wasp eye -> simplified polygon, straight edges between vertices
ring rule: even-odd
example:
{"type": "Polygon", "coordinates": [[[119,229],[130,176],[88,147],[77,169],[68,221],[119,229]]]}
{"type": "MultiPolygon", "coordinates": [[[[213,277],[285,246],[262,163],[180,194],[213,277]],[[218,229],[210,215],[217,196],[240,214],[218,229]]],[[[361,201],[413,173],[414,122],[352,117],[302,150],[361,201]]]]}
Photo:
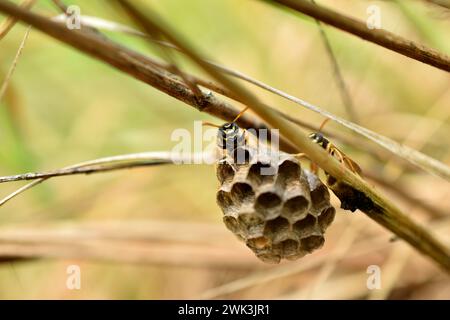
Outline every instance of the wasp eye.
{"type": "Polygon", "coordinates": [[[219,129],[222,131],[227,135],[233,134],[238,132],[239,130],[238,126],[234,123],[233,122],[231,123],[226,123],[219,129]]]}
{"type": "Polygon", "coordinates": [[[322,136],[320,134],[316,133],[312,133],[308,136],[316,143],[320,143],[322,140],[322,136]]]}
{"type": "Polygon", "coordinates": [[[315,140],[319,143],[323,141],[324,139],[323,135],[320,133],[316,133],[315,138],[315,140]]]}

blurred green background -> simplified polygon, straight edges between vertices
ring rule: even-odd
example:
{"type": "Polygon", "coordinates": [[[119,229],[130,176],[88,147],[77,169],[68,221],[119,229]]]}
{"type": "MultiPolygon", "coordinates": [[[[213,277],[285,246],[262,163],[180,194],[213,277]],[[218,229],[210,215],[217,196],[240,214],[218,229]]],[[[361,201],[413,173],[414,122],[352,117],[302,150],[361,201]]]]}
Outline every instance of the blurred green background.
{"type": "MultiPolygon", "coordinates": [[[[201,223],[223,232],[225,244],[242,250],[253,267],[244,269],[234,268],[187,267],[171,263],[171,258],[155,264],[130,264],[117,262],[55,259],[0,264],[0,299],[71,298],[195,298],[209,288],[252,273],[256,269],[276,268],[264,266],[222,227],[220,210],[214,202],[217,183],[213,166],[201,165],[155,167],[84,176],[55,178],[27,192],[0,208],[1,226],[43,225],[64,222],[152,220],[179,223],[201,223]],[[82,289],[72,291],[65,289],[66,265],[79,264],[82,269],[82,289]]],[[[48,170],[99,157],[136,152],[169,150],[175,145],[170,139],[173,129],[184,128],[192,131],[194,120],[221,122],[156,90],[33,29],[10,83],[8,94],[0,102],[0,175],[48,170]]],[[[159,13],[208,57],[339,115],[347,117],[326,51],[314,21],[256,0],[157,0],[145,2],[159,13]]],[[[428,135],[415,134],[406,144],[423,147],[423,152],[449,164],[450,108],[449,76],[444,72],[326,26],[326,31],[347,84],[362,125],[401,142],[418,124],[428,135]]],[[[381,8],[383,28],[450,54],[449,12],[419,1],[401,1],[401,7],[392,1],[330,0],[319,3],[362,20],[367,18],[366,8],[373,3],[381,8]]],[[[420,172],[400,177],[409,192],[437,206],[448,208],[448,183],[420,172]]],[[[19,23],[0,43],[0,74],[3,79],[12,62],[26,28],[19,23]]],[[[267,103],[315,126],[320,125],[321,117],[266,92],[251,88],[267,103]]],[[[80,1],[65,1],[79,6],[83,14],[128,23],[126,19],[111,8],[109,1],[80,1]]],[[[375,170],[387,179],[401,167],[393,163],[386,168],[361,150],[343,147],[362,167],[375,170]]],[[[115,33],[104,32],[111,38],[139,51],[153,55],[159,53],[140,39],[115,33]]],[[[276,287],[263,292],[255,290],[232,297],[275,298],[285,292],[276,287]]],[[[59,13],[51,2],[41,0],[32,10],[48,17],[59,13]]],[[[349,218],[338,210],[337,222],[325,245],[324,251],[339,237],[341,223],[349,218]]],[[[10,183],[0,185],[2,197],[24,183],[10,183]]],[[[179,62],[187,70],[202,76],[200,71],[180,57],[179,62]]],[[[358,216],[362,223],[380,233],[384,232],[365,218],[358,216]]],[[[345,129],[329,123],[330,129],[350,135],[345,129]]],[[[178,233],[175,223],[168,234],[178,233]]],[[[337,208],[340,202],[333,198],[337,208]]],[[[435,297],[430,293],[423,298],[435,297]]]]}

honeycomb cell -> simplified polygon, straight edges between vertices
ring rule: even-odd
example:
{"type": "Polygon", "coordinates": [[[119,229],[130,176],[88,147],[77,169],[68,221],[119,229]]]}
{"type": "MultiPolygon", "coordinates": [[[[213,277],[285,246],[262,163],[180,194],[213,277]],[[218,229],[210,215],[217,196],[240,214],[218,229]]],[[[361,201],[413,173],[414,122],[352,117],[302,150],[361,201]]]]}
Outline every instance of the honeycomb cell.
{"type": "Polygon", "coordinates": [[[256,225],[263,224],[264,222],[264,220],[259,216],[255,213],[241,213],[238,218],[239,222],[246,225],[256,225]]]}
{"type": "Polygon", "coordinates": [[[281,244],[282,252],[285,257],[294,255],[296,254],[298,250],[299,244],[296,240],[292,239],[287,239],[281,242],[281,244]]]}
{"type": "Polygon", "coordinates": [[[310,192],[312,202],[315,207],[319,207],[323,206],[328,203],[329,203],[329,193],[327,188],[325,185],[321,184],[322,185],[319,185],[314,189],[310,192]]]}
{"type": "Polygon", "coordinates": [[[256,256],[262,261],[266,263],[273,264],[277,264],[280,262],[281,258],[279,255],[268,253],[264,253],[262,254],[257,254],[256,256]]]}
{"type": "Polygon", "coordinates": [[[258,234],[263,232],[265,224],[265,221],[259,216],[255,213],[240,213],[238,217],[238,222],[242,229],[246,230],[246,232],[250,235],[258,234]]]}
{"type": "Polygon", "coordinates": [[[232,186],[231,193],[231,197],[233,201],[233,203],[239,204],[241,205],[245,203],[250,203],[254,202],[255,193],[254,192],[252,188],[252,186],[247,183],[239,182],[240,183],[236,183],[232,186]]]}
{"type": "Polygon", "coordinates": [[[289,232],[290,226],[289,222],[285,218],[279,217],[278,218],[271,220],[267,222],[266,223],[264,230],[264,234],[275,242],[279,242],[289,237],[289,232]]]}
{"type": "Polygon", "coordinates": [[[293,226],[293,228],[296,234],[301,238],[302,238],[311,234],[315,232],[316,230],[316,218],[310,214],[308,214],[305,218],[296,222],[293,226]]]}
{"type": "Polygon", "coordinates": [[[335,215],[335,210],[333,207],[329,207],[325,209],[324,209],[318,217],[318,222],[320,227],[322,231],[325,231],[328,226],[333,222],[335,215]]]}
{"type": "Polygon", "coordinates": [[[278,169],[277,184],[282,187],[282,188],[291,183],[294,183],[299,181],[301,176],[301,169],[300,165],[296,162],[289,160],[284,160],[286,161],[282,162],[278,169]]]}
{"type": "Polygon", "coordinates": [[[258,250],[262,250],[267,248],[270,247],[271,243],[270,239],[266,238],[268,237],[261,236],[260,237],[252,238],[247,240],[247,245],[252,249],[258,250]]]}
{"type": "Polygon", "coordinates": [[[255,207],[256,211],[260,212],[266,219],[272,219],[278,216],[280,212],[281,204],[282,200],[276,193],[272,192],[264,192],[258,196],[256,200],[255,207]]]}
{"type": "Polygon", "coordinates": [[[301,239],[301,248],[306,251],[309,252],[311,252],[321,247],[324,243],[324,238],[321,236],[317,235],[314,235],[301,239]]]}
{"type": "Polygon", "coordinates": [[[233,180],[235,172],[233,168],[230,164],[226,162],[221,162],[223,163],[218,164],[216,172],[217,172],[217,177],[220,183],[223,184],[227,182],[229,183],[233,180]]]}
{"type": "Polygon", "coordinates": [[[275,180],[275,176],[273,174],[269,174],[273,171],[273,169],[270,164],[271,163],[263,163],[259,161],[253,164],[252,164],[248,173],[247,179],[252,183],[255,185],[258,185],[271,183],[275,180]]]}
{"type": "Polygon", "coordinates": [[[226,227],[235,234],[239,234],[240,232],[239,224],[236,218],[232,216],[228,215],[226,215],[223,217],[223,221],[226,227]]]}
{"type": "Polygon", "coordinates": [[[305,256],[305,255],[309,252],[301,250],[296,250],[298,251],[294,254],[286,256],[285,257],[287,260],[294,261],[305,256]]]}
{"type": "Polygon", "coordinates": [[[233,212],[236,210],[236,206],[235,206],[232,198],[230,193],[223,190],[219,190],[216,197],[217,202],[221,207],[224,214],[228,214],[233,212]]]}
{"type": "Polygon", "coordinates": [[[303,196],[299,195],[286,201],[283,205],[282,211],[282,215],[287,218],[293,221],[300,219],[301,219],[308,214],[307,209],[308,211],[309,201],[303,196]]]}

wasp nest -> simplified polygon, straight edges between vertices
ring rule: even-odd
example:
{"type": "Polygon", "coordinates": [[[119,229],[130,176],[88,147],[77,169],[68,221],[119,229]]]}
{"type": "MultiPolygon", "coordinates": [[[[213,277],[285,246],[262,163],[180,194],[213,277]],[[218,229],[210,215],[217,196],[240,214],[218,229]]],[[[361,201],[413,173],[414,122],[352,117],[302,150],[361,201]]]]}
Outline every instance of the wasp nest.
{"type": "Polygon", "coordinates": [[[295,260],[321,247],[324,242],[324,233],[335,217],[335,210],[330,203],[328,190],[318,177],[307,170],[303,170],[299,161],[292,155],[282,153],[277,155],[276,161],[268,161],[250,150],[245,150],[248,162],[236,165],[234,159],[227,157],[219,161],[217,168],[217,176],[220,182],[220,188],[217,194],[217,201],[223,212],[223,220],[227,228],[244,241],[260,260],[269,263],[279,263],[281,259],[295,260]]]}

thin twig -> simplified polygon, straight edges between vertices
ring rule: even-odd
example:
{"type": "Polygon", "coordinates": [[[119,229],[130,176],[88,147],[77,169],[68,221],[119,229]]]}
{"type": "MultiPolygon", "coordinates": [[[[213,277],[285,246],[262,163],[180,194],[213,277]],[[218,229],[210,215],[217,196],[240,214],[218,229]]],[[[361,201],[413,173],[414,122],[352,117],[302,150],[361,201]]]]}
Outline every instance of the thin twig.
{"type": "MultiPolygon", "coordinates": [[[[316,23],[318,27],[321,38],[326,50],[328,56],[332,65],[336,81],[339,87],[339,90],[341,94],[341,98],[344,106],[351,121],[357,123],[359,122],[352,99],[346,84],[337,60],[330,42],[328,38],[324,28],[319,20],[315,19],[316,23]]],[[[311,0],[312,4],[316,4],[315,0],[311,0]]]]}
{"type": "Polygon", "coordinates": [[[16,54],[12,63],[4,79],[0,88],[0,101],[1,101],[7,89],[10,80],[17,65],[18,61],[25,46],[25,44],[31,30],[31,26],[27,28],[24,36],[16,54]]]}
{"type": "Polygon", "coordinates": [[[363,39],[374,43],[413,59],[435,67],[445,71],[450,72],[450,57],[444,54],[425,46],[403,38],[391,32],[385,30],[379,29],[370,30],[365,23],[354,18],[342,14],[322,6],[312,4],[306,0],[269,0],[269,2],[278,3],[328,24],[357,36],[363,39]]]}
{"type": "MultiPolygon", "coordinates": [[[[8,18],[4,20],[2,24],[0,26],[0,41],[5,37],[14,26],[17,23],[18,19],[14,17],[8,17],[8,18]]],[[[24,9],[28,10],[35,4],[36,0],[26,0],[19,6],[24,9]]]]}
{"type": "Polygon", "coordinates": [[[67,13],[68,8],[67,5],[66,5],[60,0],[52,0],[52,1],[58,8],[62,13],[63,11],[63,14],[67,13]]]}
{"type": "Polygon", "coordinates": [[[0,207],[14,198],[26,191],[43,182],[46,179],[38,179],[20,188],[9,194],[5,197],[0,200],[0,207]]]}
{"type": "Polygon", "coordinates": [[[144,152],[142,153],[129,154],[117,156],[106,157],[84,162],[60,169],[46,172],[39,172],[0,177],[0,183],[29,180],[45,179],[62,176],[82,174],[89,174],[107,171],[145,166],[149,166],[162,164],[185,163],[193,163],[195,158],[202,157],[212,157],[208,153],[192,154],[187,155],[174,154],[170,152],[144,152]]]}
{"type": "Polygon", "coordinates": [[[425,0],[426,2],[442,7],[450,10],[450,1],[448,0],[425,0]]]}
{"type": "MultiPolygon", "coordinates": [[[[91,32],[79,30],[68,30],[64,24],[55,22],[30,12],[23,10],[7,1],[0,1],[0,11],[10,14],[34,26],[38,29],[78,49],[107,63],[141,81],[142,81],[171,96],[201,111],[227,121],[233,120],[240,111],[238,108],[222,100],[217,99],[210,91],[203,91],[203,100],[199,101],[189,88],[174,75],[166,71],[154,67],[154,62],[145,56],[134,51],[126,48],[107,39],[91,32]]],[[[239,119],[238,124],[244,128],[267,128],[267,125],[253,116],[246,114],[239,119]]]]}
{"type": "MultiPolygon", "coordinates": [[[[447,122],[450,118],[450,110],[445,107],[447,93],[450,93],[450,88],[447,88],[435,104],[426,109],[425,114],[416,122],[415,127],[410,130],[404,137],[402,143],[409,145],[417,150],[421,150],[426,146],[429,141],[434,141],[433,137],[447,122]],[[440,119],[435,123],[429,123],[428,119],[440,119]],[[443,103],[440,103],[442,98],[443,103]]],[[[391,169],[392,165],[392,158],[385,165],[384,171],[389,173],[389,180],[394,184],[397,179],[402,173],[403,169],[399,168],[397,172],[393,173],[391,169]]]]}
{"type": "Polygon", "coordinates": [[[10,194],[6,197],[0,200],[0,207],[15,197],[27,190],[41,183],[50,178],[54,177],[81,174],[89,174],[124,169],[163,164],[178,163],[176,164],[191,163],[200,158],[204,159],[211,162],[215,154],[203,153],[197,154],[197,153],[185,155],[168,152],[144,152],[138,153],[106,157],[75,164],[61,169],[47,172],[28,173],[16,175],[0,177],[0,183],[16,181],[31,180],[35,180],[10,194]]]}

